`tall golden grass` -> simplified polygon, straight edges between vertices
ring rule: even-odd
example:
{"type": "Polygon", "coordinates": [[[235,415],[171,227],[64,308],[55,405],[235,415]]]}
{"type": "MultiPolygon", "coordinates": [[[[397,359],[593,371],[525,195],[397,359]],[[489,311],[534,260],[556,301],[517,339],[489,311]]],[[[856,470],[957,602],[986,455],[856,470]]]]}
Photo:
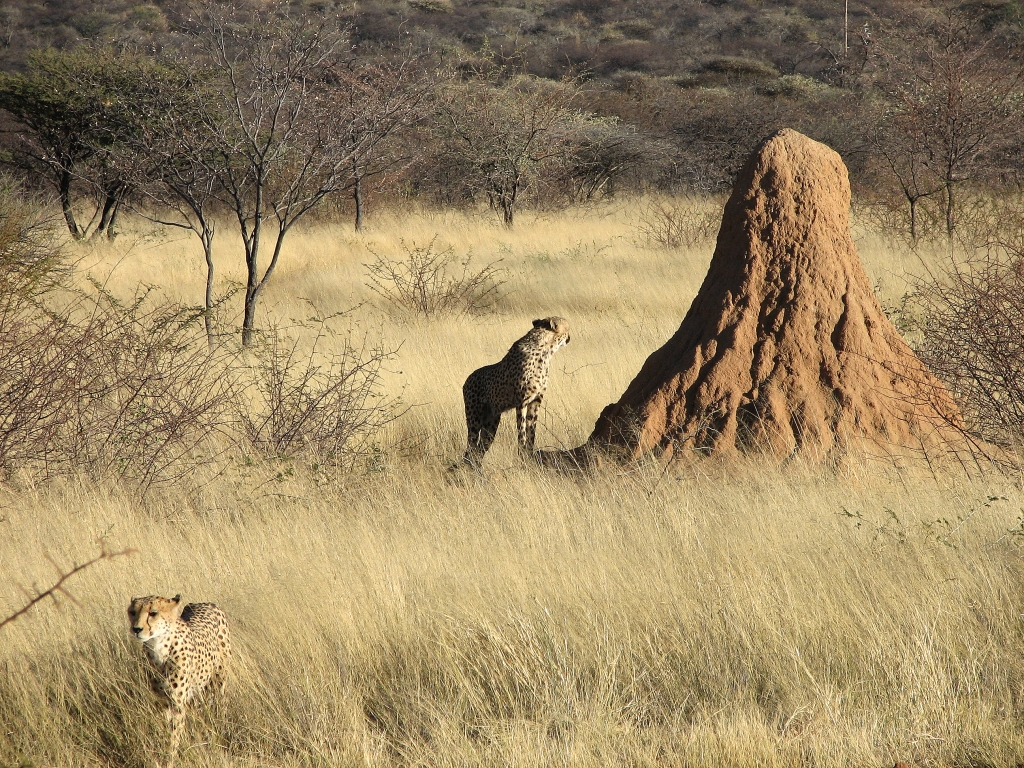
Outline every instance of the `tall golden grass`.
{"type": "MultiPolygon", "coordinates": [[[[239,654],[228,698],[192,716],[179,760],[183,766],[516,765],[870,766],[902,761],[933,766],[1013,765],[1024,759],[1022,652],[1024,500],[1017,477],[910,477],[882,464],[850,464],[840,475],[798,465],[698,463],[687,468],[642,464],[571,479],[528,466],[516,457],[513,429],[504,425],[482,471],[454,483],[444,469],[464,447],[460,384],[471,369],[498,359],[536,316],[560,314],[573,324],[573,342],[556,357],[538,435],[539,446],[573,446],[585,439],[601,407],[616,399],[645,357],[675,330],[704,275],[712,245],[684,252],[650,249],[634,238],[634,206],[522,219],[511,233],[470,215],[428,214],[380,219],[364,236],[325,224],[295,234],[261,308],[263,322],[304,317],[310,300],[323,311],[349,310],[352,327],[400,348],[387,385],[409,408],[380,438],[379,458],[354,475],[314,472],[300,461],[253,462],[238,454],[200,483],[156,489],[143,500],[101,479],[12,484],[4,490],[0,522],[0,616],[22,604],[21,587],[44,586],[59,567],[90,558],[100,547],[139,549],[133,557],[98,563],[68,585],[76,601],[41,606],[0,632],[0,766],[146,766],[163,759],[168,728],[146,685],[141,651],[127,636],[125,610],[132,595],[157,593],[218,602],[228,613],[239,654]],[[400,239],[424,245],[432,236],[483,263],[500,257],[509,274],[506,296],[495,314],[431,322],[396,316],[379,306],[363,282],[370,251],[401,253],[400,239]]],[[[126,294],[142,282],[158,285],[173,298],[198,304],[204,279],[194,244],[140,227],[109,246],[79,246],[79,267],[126,294]]],[[[899,296],[916,262],[862,233],[860,253],[886,297],[899,296]]],[[[241,275],[230,237],[218,242],[222,290],[241,275]]]]}

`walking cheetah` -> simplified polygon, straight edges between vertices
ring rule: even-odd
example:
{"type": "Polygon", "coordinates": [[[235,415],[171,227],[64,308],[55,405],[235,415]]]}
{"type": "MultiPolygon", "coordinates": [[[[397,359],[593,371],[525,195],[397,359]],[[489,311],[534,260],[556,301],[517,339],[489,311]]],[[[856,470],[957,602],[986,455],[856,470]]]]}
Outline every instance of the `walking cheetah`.
{"type": "Polygon", "coordinates": [[[469,441],[462,461],[478,467],[493,441],[503,413],[515,407],[519,447],[526,452],[532,454],[535,442],[537,414],[548,384],[549,363],[554,353],[570,341],[568,321],[560,316],[534,320],[532,330],[515,342],[500,362],[477,369],[465,381],[463,391],[469,441]]]}
{"type": "Polygon", "coordinates": [[[226,682],[226,670],[231,654],[231,644],[225,613],[213,603],[192,603],[185,605],[178,594],[173,598],[150,596],[133,598],[128,609],[131,632],[143,645],[154,670],[152,681],[154,691],[168,702],[167,717],[171,725],[171,741],[168,768],[173,766],[184,720],[186,707],[210,686],[223,693],[226,682]]]}

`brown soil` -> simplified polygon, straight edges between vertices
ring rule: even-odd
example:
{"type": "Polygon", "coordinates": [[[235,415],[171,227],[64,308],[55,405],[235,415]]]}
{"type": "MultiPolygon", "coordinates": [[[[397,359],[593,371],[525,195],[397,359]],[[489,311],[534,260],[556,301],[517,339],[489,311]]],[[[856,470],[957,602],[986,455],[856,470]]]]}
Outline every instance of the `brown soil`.
{"type": "Polygon", "coordinates": [[[815,460],[832,460],[856,444],[919,449],[960,440],[958,409],[947,391],[925,368],[883,313],[858,257],[849,229],[850,190],[846,168],[837,152],[788,128],[767,139],[745,164],[726,206],[714,256],[704,282],[674,337],[650,356],[618,402],[604,408],[588,444],[634,458],[651,451],[669,455],[690,449],[723,455],[738,450],[756,449],[789,456],[799,453],[815,460]]]}

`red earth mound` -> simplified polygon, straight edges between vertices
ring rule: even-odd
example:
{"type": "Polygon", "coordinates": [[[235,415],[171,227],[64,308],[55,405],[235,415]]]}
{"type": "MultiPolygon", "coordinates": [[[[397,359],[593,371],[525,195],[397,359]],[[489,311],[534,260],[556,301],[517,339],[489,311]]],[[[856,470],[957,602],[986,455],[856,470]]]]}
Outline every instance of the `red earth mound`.
{"type": "Polygon", "coordinates": [[[651,451],[670,457],[684,450],[720,454],[753,449],[789,456],[799,454],[815,460],[832,460],[857,443],[916,450],[961,439],[959,410],[945,388],[930,374],[882,311],[859,260],[849,229],[850,188],[846,168],[837,152],[788,128],[767,139],[746,163],[725,208],[717,245],[707,276],[674,337],[650,356],[617,403],[604,408],[586,447],[605,449],[632,459],[651,451]]]}

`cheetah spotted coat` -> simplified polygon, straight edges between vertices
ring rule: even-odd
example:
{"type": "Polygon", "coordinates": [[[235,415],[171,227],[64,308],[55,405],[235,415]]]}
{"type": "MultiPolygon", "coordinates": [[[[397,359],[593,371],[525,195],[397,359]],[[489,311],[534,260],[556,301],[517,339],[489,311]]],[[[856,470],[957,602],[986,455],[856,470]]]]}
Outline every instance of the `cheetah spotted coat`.
{"type": "Polygon", "coordinates": [[[154,596],[134,598],[128,610],[133,635],[142,642],[152,667],[151,683],[153,690],[168,702],[167,716],[172,725],[170,766],[173,764],[186,706],[212,687],[222,692],[226,683],[227,666],[231,656],[231,642],[225,613],[214,603],[192,603],[182,606],[180,595],[170,599],[154,596]]]}
{"type": "Polygon", "coordinates": [[[501,362],[479,368],[469,375],[463,387],[463,392],[468,434],[468,443],[463,459],[467,463],[477,467],[493,442],[503,413],[516,408],[518,443],[523,452],[532,454],[535,442],[537,414],[547,388],[550,362],[555,352],[570,341],[568,321],[559,316],[533,320],[533,329],[514,343],[501,362]]]}

